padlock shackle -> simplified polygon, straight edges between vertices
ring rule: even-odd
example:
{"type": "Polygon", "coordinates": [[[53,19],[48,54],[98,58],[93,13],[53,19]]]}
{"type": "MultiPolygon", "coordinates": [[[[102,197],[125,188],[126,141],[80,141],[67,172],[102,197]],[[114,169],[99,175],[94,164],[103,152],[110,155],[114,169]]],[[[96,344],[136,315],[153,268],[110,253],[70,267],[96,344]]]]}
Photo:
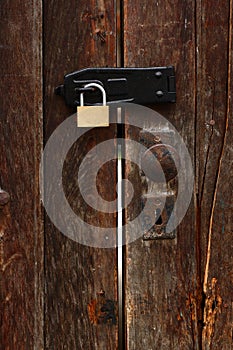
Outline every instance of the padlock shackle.
{"type": "MultiPolygon", "coordinates": [[[[105,90],[100,84],[94,83],[90,83],[86,85],[85,84],[84,88],[95,87],[99,89],[102,93],[103,99],[103,106],[106,106],[107,102],[106,101],[106,94],[105,90]]],[[[84,93],[83,91],[80,95],[80,106],[84,106],[84,93]]]]}

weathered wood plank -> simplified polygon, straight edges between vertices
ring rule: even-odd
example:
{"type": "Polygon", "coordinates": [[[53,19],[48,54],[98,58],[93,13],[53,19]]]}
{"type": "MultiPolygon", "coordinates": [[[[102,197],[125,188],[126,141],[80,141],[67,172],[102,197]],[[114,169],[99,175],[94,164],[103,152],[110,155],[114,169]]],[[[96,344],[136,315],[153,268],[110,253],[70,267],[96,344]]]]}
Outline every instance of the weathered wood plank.
{"type": "MultiPolygon", "coordinates": [[[[46,304],[45,315],[46,349],[117,349],[117,323],[115,305],[117,299],[116,266],[116,249],[101,249],[84,246],[65,237],[46,218],[46,304]]],[[[45,85],[45,133],[47,139],[59,124],[74,112],[66,107],[63,99],[54,95],[54,88],[62,82],[64,74],[86,67],[115,66],[116,60],[115,37],[115,15],[114,2],[110,0],[106,1],[51,1],[44,1],[44,47],[45,63],[44,67],[45,85]]],[[[105,215],[94,211],[83,201],[76,183],[77,170],[82,160],[90,149],[106,139],[116,138],[116,126],[106,128],[100,128],[90,132],[76,142],[70,151],[64,167],[63,182],[67,197],[72,208],[77,215],[90,223],[108,227],[116,227],[115,215],[105,215]]],[[[97,184],[100,193],[106,200],[113,200],[116,180],[116,172],[115,163],[109,162],[100,174],[97,184]]],[[[98,163],[98,154],[96,154],[97,163],[89,166],[94,168],[98,163]]]]}
{"type": "MultiPolygon", "coordinates": [[[[133,350],[142,348],[151,349],[198,349],[197,312],[195,301],[198,272],[196,267],[195,226],[194,203],[191,204],[185,218],[177,230],[177,238],[173,240],[144,242],[140,239],[126,247],[126,293],[127,341],[127,349],[133,350]]],[[[175,65],[177,80],[177,104],[175,105],[154,108],[172,122],[182,136],[189,150],[192,160],[194,160],[195,101],[195,7],[193,1],[168,1],[144,2],[128,0],[125,4],[125,29],[124,33],[125,47],[125,66],[154,66],[175,65]]],[[[140,192],[141,181],[139,176],[138,169],[132,165],[126,165],[126,174],[133,182],[136,192],[140,192]]],[[[131,127],[126,127],[126,138],[133,138],[139,142],[138,132],[131,127]]],[[[126,219],[132,219],[138,206],[136,202],[133,206],[129,207],[126,214],[126,219]]],[[[130,159],[132,150],[126,147],[126,157],[130,159]]],[[[144,126],[148,131],[157,125],[147,124],[144,126]]]]}
{"type": "Polygon", "coordinates": [[[1,349],[43,349],[43,241],[42,220],[39,190],[39,166],[42,143],[42,59],[41,51],[42,37],[42,20],[41,1],[16,1],[1,1],[0,6],[1,27],[0,36],[0,65],[1,87],[0,118],[0,186],[10,194],[10,202],[0,210],[1,247],[0,249],[1,273],[1,349]]]}
{"type": "Polygon", "coordinates": [[[232,33],[232,1],[226,2],[220,1],[216,4],[221,9],[217,17],[213,8],[217,2],[209,1],[198,2],[197,12],[198,78],[197,88],[198,92],[197,109],[197,154],[199,165],[199,200],[202,266],[203,290],[203,316],[202,349],[232,349],[232,271],[233,267],[232,250],[232,202],[231,198],[232,186],[232,151],[231,147],[232,141],[232,33]]]}

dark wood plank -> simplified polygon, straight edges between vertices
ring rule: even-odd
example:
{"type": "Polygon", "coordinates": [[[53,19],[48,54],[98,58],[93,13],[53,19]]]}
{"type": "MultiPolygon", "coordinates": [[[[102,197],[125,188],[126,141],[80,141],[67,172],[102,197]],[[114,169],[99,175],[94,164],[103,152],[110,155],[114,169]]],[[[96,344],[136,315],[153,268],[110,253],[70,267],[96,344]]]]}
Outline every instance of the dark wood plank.
{"type": "Polygon", "coordinates": [[[198,2],[197,13],[198,63],[197,138],[197,155],[199,162],[198,180],[199,184],[199,200],[201,243],[203,291],[204,298],[203,303],[203,320],[202,349],[230,349],[232,345],[232,271],[233,266],[232,251],[232,222],[231,218],[232,214],[232,160],[232,123],[231,119],[232,109],[232,1],[226,3],[220,0],[217,5],[221,9],[217,17],[213,7],[217,4],[212,1],[198,2]]]}
{"type": "MultiPolygon", "coordinates": [[[[193,201],[183,221],[177,230],[177,238],[173,240],[155,241],[144,242],[141,238],[126,247],[126,307],[127,329],[127,349],[198,349],[198,312],[196,302],[198,282],[197,256],[195,237],[195,218],[193,201]]],[[[185,141],[193,161],[194,160],[195,100],[195,7],[192,1],[154,1],[145,2],[128,0],[125,4],[125,21],[124,25],[125,31],[124,39],[125,43],[125,66],[154,66],[175,65],[177,80],[177,105],[158,107],[154,108],[172,122],[185,141]]],[[[136,193],[140,196],[141,180],[137,168],[132,165],[126,165],[126,176],[132,180],[136,193]]],[[[126,138],[133,138],[139,143],[139,133],[131,127],[126,127],[126,138]]],[[[133,218],[140,204],[134,203],[126,212],[127,221],[133,218]]],[[[156,125],[146,122],[144,128],[150,132],[156,125]]],[[[133,150],[126,147],[126,157],[130,159],[133,150]]]]}
{"type": "MultiPolygon", "coordinates": [[[[46,349],[117,349],[117,315],[116,253],[115,249],[106,249],[94,248],[82,245],[69,239],[60,233],[47,218],[46,223],[46,304],[45,315],[46,349]]],[[[45,133],[47,139],[59,124],[74,112],[66,107],[63,99],[54,95],[54,88],[62,82],[64,74],[86,67],[115,66],[116,60],[115,37],[115,10],[113,1],[49,1],[44,1],[44,48],[45,62],[44,66],[45,88],[45,133]]],[[[69,203],[76,214],[90,223],[108,227],[116,226],[116,215],[104,215],[94,211],[83,201],[76,183],[77,169],[88,151],[102,141],[116,137],[116,126],[107,128],[100,128],[90,132],[78,140],[70,150],[64,166],[63,183],[69,203]]],[[[99,175],[97,185],[100,193],[106,200],[113,200],[115,195],[116,169],[114,162],[109,162],[99,175]]],[[[88,165],[92,168],[98,164],[98,154],[96,154],[97,163],[88,165]]],[[[71,223],[67,216],[67,225],[71,223]]]]}
{"type": "Polygon", "coordinates": [[[0,124],[0,186],[10,194],[10,202],[0,209],[0,222],[1,240],[0,244],[1,278],[1,349],[43,349],[43,239],[42,220],[39,190],[39,166],[42,144],[42,57],[41,53],[42,35],[42,22],[41,1],[1,1],[0,6],[1,27],[0,36],[0,71],[1,81],[0,124]]]}
{"type": "Polygon", "coordinates": [[[212,213],[210,223],[208,239],[208,247],[206,260],[205,281],[206,281],[205,292],[204,324],[203,335],[203,349],[230,349],[232,346],[232,314],[232,273],[233,269],[232,248],[232,209],[231,190],[233,185],[231,175],[233,170],[232,165],[232,121],[230,117],[232,114],[232,107],[230,101],[230,96],[232,96],[232,78],[231,80],[227,112],[226,119],[226,127],[223,147],[221,153],[218,178],[216,181],[216,190],[213,201],[212,213]]]}

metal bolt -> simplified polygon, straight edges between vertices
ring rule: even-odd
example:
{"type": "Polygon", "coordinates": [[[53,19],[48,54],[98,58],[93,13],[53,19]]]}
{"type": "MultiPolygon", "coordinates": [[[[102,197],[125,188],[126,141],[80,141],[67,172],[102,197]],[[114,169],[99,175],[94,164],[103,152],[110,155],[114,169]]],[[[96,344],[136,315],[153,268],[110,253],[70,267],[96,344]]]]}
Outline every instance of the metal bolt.
{"type": "Polygon", "coordinates": [[[159,71],[155,73],[155,75],[157,78],[161,78],[162,77],[162,73],[163,72],[159,71]]]}
{"type": "Polygon", "coordinates": [[[157,135],[154,137],[154,142],[158,143],[161,142],[161,137],[157,135]]]}
{"type": "Polygon", "coordinates": [[[1,189],[0,190],[0,206],[4,206],[5,205],[9,202],[10,198],[10,195],[5,191],[1,189]]]}
{"type": "Polygon", "coordinates": [[[164,94],[163,93],[160,89],[159,91],[156,91],[156,93],[157,97],[161,98],[164,94]]]}

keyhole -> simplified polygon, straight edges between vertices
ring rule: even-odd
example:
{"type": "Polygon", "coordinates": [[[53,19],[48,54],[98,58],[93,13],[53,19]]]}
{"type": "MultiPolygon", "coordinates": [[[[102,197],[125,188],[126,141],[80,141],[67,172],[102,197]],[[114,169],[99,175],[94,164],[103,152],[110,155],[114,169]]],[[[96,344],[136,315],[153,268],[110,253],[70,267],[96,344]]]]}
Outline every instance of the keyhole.
{"type": "Polygon", "coordinates": [[[158,208],[157,210],[156,208],[155,215],[157,219],[155,223],[155,225],[162,225],[162,223],[161,210],[158,208]]]}

